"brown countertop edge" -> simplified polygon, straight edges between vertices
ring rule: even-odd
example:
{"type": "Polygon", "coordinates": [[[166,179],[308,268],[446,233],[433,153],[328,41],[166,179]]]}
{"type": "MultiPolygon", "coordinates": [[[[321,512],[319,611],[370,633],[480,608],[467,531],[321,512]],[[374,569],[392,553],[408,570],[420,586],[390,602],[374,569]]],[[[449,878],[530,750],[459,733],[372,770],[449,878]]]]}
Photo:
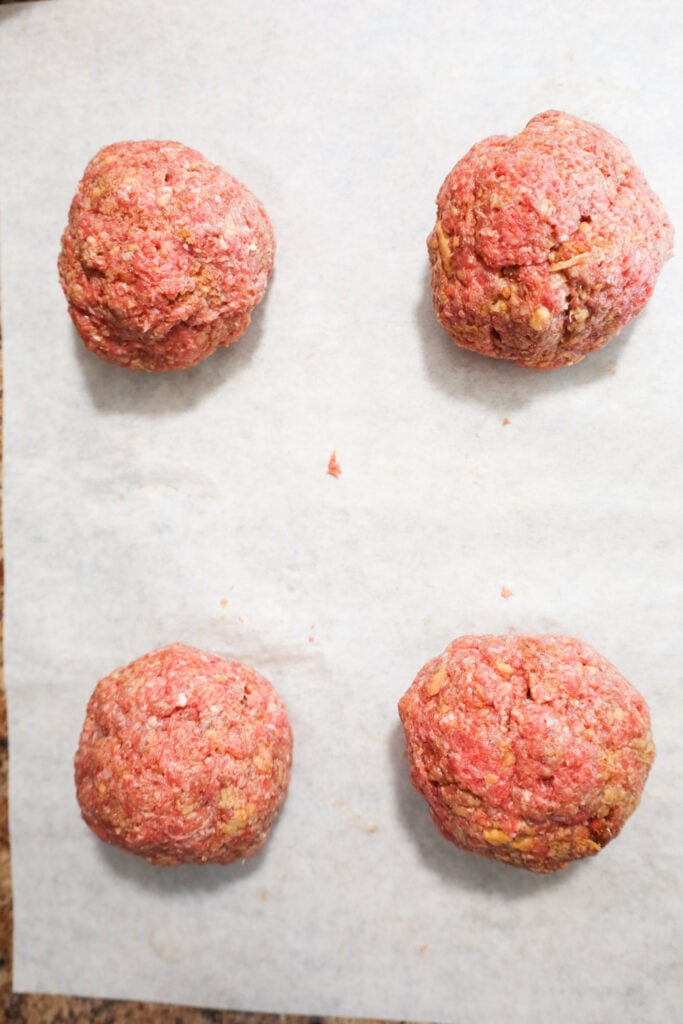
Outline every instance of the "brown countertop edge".
{"type": "MultiPolygon", "coordinates": [[[[360,1024],[360,1019],[292,1016],[235,1012],[136,1002],[12,992],[12,903],[8,809],[8,737],[6,701],[2,655],[2,642],[4,619],[4,561],[2,545],[2,522],[0,509],[0,1022],[11,1024],[107,1024],[198,1024],[205,1021],[214,1024],[360,1024]]],[[[0,448],[2,444],[2,368],[0,364],[0,448]]],[[[1,311],[0,307],[0,361],[2,354],[1,311]]],[[[26,0],[0,0],[0,5],[11,2],[26,2],[26,0]]],[[[0,451],[0,489],[1,485],[2,455],[0,451]]],[[[366,1020],[365,1024],[380,1024],[366,1020]]]]}

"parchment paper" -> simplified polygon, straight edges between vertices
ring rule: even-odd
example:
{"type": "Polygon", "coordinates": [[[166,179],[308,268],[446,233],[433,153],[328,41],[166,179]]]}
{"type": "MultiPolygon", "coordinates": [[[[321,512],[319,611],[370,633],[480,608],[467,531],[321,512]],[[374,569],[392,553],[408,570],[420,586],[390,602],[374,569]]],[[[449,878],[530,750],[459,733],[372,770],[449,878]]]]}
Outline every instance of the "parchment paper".
{"type": "Polygon", "coordinates": [[[456,1021],[657,1022],[676,1019],[681,997],[682,659],[680,258],[666,266],[650,307],[622,338],[574,368],[539,374],[460,352],[435,323],[428,294],[426,248],[437,188],[454,162],[481,136],[516,133],[535,112],[556,106],[601,123],[626,141],[678,225],[683,224],[680,187],[683,9],[678,3],[347,3],[59,0],[0,11],[0,142],[5,400],[6,659],[9,706],[16,989],[175,1001],[233,1008],[456,1021]],[[607,656],[646,694],[659,752],[641,807],[620,838],[594,859],[551,877],[537,877],[460,853],[438,836],[409,781],[395,705],[421,665],[458,634],[510,630],[577,634],[607,656]],[[125,373],[86,353],[69,324],[54,265],[69,202],[88,158],[109,141],[149,137],[178,139],[199,149],[252,187],[272,216],[279,245],[274,280],[247,336],[192,371],[159,376],[125,373]],[[284,811],[265,851],[240,867],[161,869],[102,845],[79,820],[71,767],[87,699],[97,679],[154,647],[177,639],[252,664],[274,681],[288,705],[296,738],[294,775],[284,811]],[[343,470],[338,480],[325,473],[333,449],[343,470]]]}

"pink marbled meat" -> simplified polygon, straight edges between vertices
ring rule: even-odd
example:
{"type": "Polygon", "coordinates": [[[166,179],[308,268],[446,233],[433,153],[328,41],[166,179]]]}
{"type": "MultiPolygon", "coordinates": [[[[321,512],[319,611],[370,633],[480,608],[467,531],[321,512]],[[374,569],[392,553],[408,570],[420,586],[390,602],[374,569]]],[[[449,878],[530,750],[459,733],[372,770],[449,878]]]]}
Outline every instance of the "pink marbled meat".
{"type": "Polygon", "coordinates": [[[399,703],[414,784],[427,801],[434,822],[445,837],[458,847],[537,872],[549,873],[596,852],[617,835],[638,804],[654,755],[648,708],[643,698],[606,659],[578,639],[556,636],[466,636],[452,642],[443,653],[426,664],[399,703]]]}
{"type": "Polygon", "coordinates": [[[287,792],[292,755],[292,735],[284,704],[269,682],[252,669],[179,643],[147,654],[100,681],[89,702],[75,762],[76,793],[84,819],[99,838],[156,864],[173,865],[188,862],[226,863],[253,855],[264,843],[287,792]]]}
{"type": "Polygon", "coordinates": [[[475,145],[448,174],[437,196],[437,222],[428,240],[434,306],[440,323],[460,346],[537,369],[548,369],[578,362],[589,352],[600,348],[640,312],[651,295],[661,267],[672,251],[673,230],[663,207],[623,144],[598,126],[555,110],[535,116],[517,137],[493,136],[475,145]]]}
{"type": "Polygon", "coordinates": [[[228,346],[246,330],[253,310],[263,297],[272,268],[275,244],[272,226],[259,200],[243,185],[196,152],[174,141],[122,142],[105,147],[89,163],[72,202],[59,260],[60,279],[74,323],[86,346],[106,361],[131,369],[158,371],[191,367],[213,353],[218,346],[228,346]]]}

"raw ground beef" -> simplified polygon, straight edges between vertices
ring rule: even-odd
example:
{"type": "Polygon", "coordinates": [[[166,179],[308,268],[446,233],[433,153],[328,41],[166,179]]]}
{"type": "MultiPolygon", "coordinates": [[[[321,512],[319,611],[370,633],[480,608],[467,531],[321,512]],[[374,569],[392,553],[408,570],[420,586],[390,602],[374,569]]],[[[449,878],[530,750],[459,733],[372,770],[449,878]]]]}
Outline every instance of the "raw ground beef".
{"type": "Polygon", "coordinates": [[[473,146],[448,174],[437,196],[437,222],[428,240],[434,306],[440,323],[459,345],[491,357],[508,359],[526,367],[549,369],[578,362],[591,351],[601,348],[640,312],[651,295],[661,267],[672,252],[673,229],[662,205],[623,144],[598,126],[552,109],[533,118],[517,137],[493,136],[473,146]]]}
{"type": "Polygon", "coordinates": [[[452,642],[443,653],[426,664],[399,703],[414,785],[427,801],[433,821],[445,837],[461,848],[540,873],[553,872],[574,860],[594,854],[617,835],[639,801],[654,755],[647,705],[642,697],[607,660],[579,640],[555,636],[466,636],[452,642]]]}
{"type": "Polygon", "coordinates": [[[90,701],[75,760],[76,793],[85,821],[100,838],[161,866],[195,862],[227,863],[253,855],[263,844],[286,795],[292,756],[292,735],[284,704],[269,682],[252,669],[179,643],[147,654],[99,681],[90,701]]]}
{"type": "Polygon", "coordinates": [[[275,245],[272,226],[262,205],[246,187],[198,153],[177,142],[143,141],[115,143],[102,149],[88,165],[71,204],[59,259],[59,275],[73,322],[86,347],[110,363],[136,370],[161,371],[191,367],[213,353],[218,346],[228,346],[246,330],[254,307],[261,301],[272,269],[275,245]]]}

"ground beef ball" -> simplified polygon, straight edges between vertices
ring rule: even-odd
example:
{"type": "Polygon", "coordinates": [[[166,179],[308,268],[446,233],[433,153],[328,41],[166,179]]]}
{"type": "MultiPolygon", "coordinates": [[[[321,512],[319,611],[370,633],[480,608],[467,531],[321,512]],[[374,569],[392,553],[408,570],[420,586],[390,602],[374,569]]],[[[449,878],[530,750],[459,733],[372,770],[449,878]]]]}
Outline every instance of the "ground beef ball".
{"type": "Polygon", "coordinates": [[[155,371],[189,368],[213,353],[218,346],[228,346],[246,330],[254,307],[261,301],[272,269],[275,245],[272,226],[260,202],[244,185],[196,152],[176,142],[142,141],[117,143],[103,148],[89,163],[72,202],[59,260],[60,279],[76,329],[87,347],[108,362],[131,369],[155,371]]]}
{"type": "Polygon", "coordinates": [[[433,820],[445,838],[461,848],[537,872],[548,873],[564,867],[573,860],[595,854],[617,834],[636,807],[655,754],[645,700],[607,660],[579,640],[554,636],[467,636],[456,640],[423,668],[399,704],[411,766],[412,783],[427,800],[433,820]]]}
{"type": "Polygon", "coordinates": [[[555,110],[535,116],[517,137],[493,136],[475,145],[447,176],[437,196],[437,223],[428,240],[434,306],[440,323],[459,345],[488,356],[511,360],[528,368],[547,369],[574,363],[604,345],[640,312],[651,295],[661,266],[672,253],[673,230],[663,207],[623,144],[599,127],[555,110]]]}
{"type": "Polygon", "coordinates": [[[188,862],[226,863],[252,855],[263,845],[287,792],[292,754],[292,735],[284,705],[270,683],[253,669],[179,643],[147,654],[100,681],[89,702],[75,762],[76,793],[85,821],[100,838],[156,864],[173,865],[188,862]]]}

